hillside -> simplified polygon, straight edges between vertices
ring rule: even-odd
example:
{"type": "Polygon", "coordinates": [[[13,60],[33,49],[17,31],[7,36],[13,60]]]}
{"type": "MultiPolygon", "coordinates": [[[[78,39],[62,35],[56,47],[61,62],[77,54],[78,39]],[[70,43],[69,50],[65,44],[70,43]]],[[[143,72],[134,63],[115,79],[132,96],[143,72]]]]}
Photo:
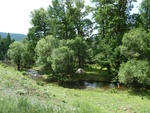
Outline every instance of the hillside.
{"type": "MultiPolygon", "coordinates": [[[[21,39],[27,37],[26,35],[22,34],[14,33],[10,33],[11,38],[16,40],[17,41],[23,40],[21,39]]],[[[2,32],[0,32],[0,36],[3,38],[6,38],[8,33],[2,32]]]]}
{"type": "Polygon", "coordinates": [[[0,113],[16,113],[20,112],[25,113],[111,113],[149,113],[150,111],[149,105],[150,101],[150,99],[149,92],[137,93],[129,91],[123,91],[125,92],[117,91],[114,89],[108,90],[106,91],[102,89],[87,89],[83,90],[75,89],[64,88],[51,83],[45,83],[41,81],[36,81],[26,76],[25,72],[21,72],[15,71],[15,69],[4,64],[0,63],[0,98],[0,113]]]}

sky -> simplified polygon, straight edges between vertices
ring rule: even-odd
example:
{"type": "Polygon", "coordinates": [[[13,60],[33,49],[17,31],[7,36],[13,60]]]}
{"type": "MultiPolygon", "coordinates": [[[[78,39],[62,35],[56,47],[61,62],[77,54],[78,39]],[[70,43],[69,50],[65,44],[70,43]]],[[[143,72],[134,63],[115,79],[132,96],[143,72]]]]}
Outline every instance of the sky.
{"type": "MultiPolygon", "coordinates": [[[[31,11],[35,10],[33,9],[38,9],[42,7],[45,9],[47,9],[48,6],[51,5],[51,1],[53,0],[0,0],[0,32],[15,33],[25,34],[25,36],[28,32],[28,29],[32,27],[30,23],[31,18],[30,17],[31,11]]],[[[138,12],[137,8],[139,4],[140,4],[142,0],[136,0],[139,2],[135,3],[135,7],[132,12],[137,13],[139,13],[138,12]]],[[[88,4],[89,6],[89,0],[85,0],[87,6],[88,4]]]]}

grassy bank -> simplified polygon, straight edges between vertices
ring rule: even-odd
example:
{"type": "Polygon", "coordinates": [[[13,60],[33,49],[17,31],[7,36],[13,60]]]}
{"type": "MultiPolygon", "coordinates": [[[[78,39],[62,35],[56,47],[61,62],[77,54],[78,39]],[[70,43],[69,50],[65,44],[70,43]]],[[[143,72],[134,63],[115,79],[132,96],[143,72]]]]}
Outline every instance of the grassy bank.
{"type": "Polygon", "coordinates": [[[41,82],[40,84],[37,82],[24,75],[23,76],[23,72],[19,72],[14,69],[3,64],[0,64],[0,112],[3,113],[19,113],[17,112],[26,113],[111,113],[134,113],[132,112],[141,113],[149,113],[150,111],[149,102],[150,104],[150,92],[143,92],[137,93],[130,91],[118,91],[115,89],[106,90],[102,89],[88,89],[82,90],[70,89],[57,86],[58,85],[43,83],[41,82]]]}
{"type": "MultiPolygon", "coordinates": [[[[97,81],[108,82],[108,83],[112,81],[113,77],[112,75],[108,74],[108,73],[105,68],[102,70],[100,69],[101,67],[97,65],[87,65],[84,69],[85,73],[79,74],[75,73],[70,75],[63,76],[61,75],[57,75],[58,79],[59,77],[61,81],[66,81],[64,82],[71,81],[69,82],[73,81],[71,82],[80,81],[97,81]]],[[[51,75],[49,75],[49,79],[51,80],[53,76],[51,75]]],[[[37,70],[41,70],[41,68],[37,67],[39,68],[34,68],[37,70]]]]}

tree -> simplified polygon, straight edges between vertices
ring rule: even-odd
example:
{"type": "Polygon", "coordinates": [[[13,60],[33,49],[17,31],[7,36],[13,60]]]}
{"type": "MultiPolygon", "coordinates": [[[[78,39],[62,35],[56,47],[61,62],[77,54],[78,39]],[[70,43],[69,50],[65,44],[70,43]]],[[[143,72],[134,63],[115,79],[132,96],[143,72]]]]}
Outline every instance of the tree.
{"type": "Polygon", "coordinates": [[[10,48],[7,53],[8,57],[17,65],[17,69],[20,70],[21,68],[21,64],[22,60],[23,56],[22,58],[23,54],[22,54],[24,50],[24,49],[21,42],[17,41],[16,41],[10,45],[10,48]]]}
{"type": "Polygon", "coordinates": [[[77,67],[80,68],[84,68],[85,60],[85,59],[87,55],[87,50],[86,52],[87,48],[87,45],[85,39],[84,39],[80,37],[76,37],[74,40],[70,40],[69,45],[70,49],[74,51],[74,58],[77,63],[77,67]]]}
{"type": "Polygon", "coordinates": [[[119,75],[119,81],[122,83],[129,85],[136,90],[138,90],[142,88],[146,88],[146,86],[150,85],[150,69],[149,71],[150,67],[149,62],[145,60],[140,60],[132,59],[127,62],[122,64],[121,64],[118,75],[119,75]]]}
{"type": "Polygon", "coordinates": [[[47,19],[47,12],[42,8],[38,9],[37,9],[33,11],[32,10],[30,17],[31,15],[31,23],[32,27],[30,29],[29,27],[28,36],[29,45],[28,48],[29,46],[29,51],[32,57],[31,62],[32,64],[35,63],[35,58],[34,60],[35,56],[36,58],[34,50],[38,41],[42,38],[48,35],[49,35],[49,31],[50,29],[47,23],[48,19],[47,21],[48,17],[47,19]]]}
{"type": "Polygon", "coordinates": [[[0,59],[3,60],[8,57],[6,56],[8,55],[6,55],[9,48],[9,46],[13,41],[11,38],[10,34],[8,33],[7,37],[5,38],[1,38],[0,36],[0,59]]]}
{"type": "Polygon", "coordinates": [[[23,38],[21,42],[23,47],[24,52],[23,50],[22,53],[22,66],[26,68],[31,68],[29,67],[33,66],[34,62],[34,58],[35,59],[32,51],[32,54],[30,48],[30,43],[27,38],[23,38]]]}
{"type": "Polygon", "coordinates": [[[59,39],[69,39],[74,38],[76,34],[75,32],[73,20],[72,13],[73,15],[72,11],[73,7],[73,0],[53,0],[52,2],[52,6],[49,6],[47,11],[48,13],[48,25],[49,25],[51,29],[50,30],[50,34],[59,39]]]}
{"type": "Polygon", "coordinates": [[[61,46],[53,50],[51,57],[52,57],[52,67],[55,72],[55,73],[65,75],[65,74],[69,74],[73,71],[71,69],[72,65],[70,61],[71,57],[72,59],[73,54],[73,50],[71,50],[67,47],[65,46],[61,46]]]}
{"type": "Polygon", "coordinates": [[[143,0],[141,4],[140,11],[140,15],[142,23],[142,25],[147,32],[149,32],[150,28],[150,1],[148,0],[143,0]]]}
{"type": "Polygon", "coordinates": [[[47,19],[47,12],[42,8],[35,10],[31,12],[31,16],[32,20],[31,18],[31,23],[33,26],[33,27],[29,29],[28,37],[31,39],[35,37],[38,38],[35,40],[38,40],[42,37],[44,37],[48,35],[49,33],[49,27],[47,23],[48,22],[47,19]],[[31,33],[34,31],[34,34],[31,33]],[[36,35],[33,37],[31,36],[36,35]]]}
{"type": "Polygon", "coordinates": [[[122,40],[122,44],[120,47],[120,52],[122,56],[123,54],[124,59],[124,63],[122,63],[120,68],[119,71],[119,79],[122,83],[127,84],[128,84],[137,90],[137,88],[144,88],[148,85],[150,85],[149,83],[150,79],[149,63],[150,51],[150,47],[149,42],[150,44],[150,39],[147,34],[145,30],[141,28],[135,28],[137,29],[133,29],[124,35],[122,40]]]}
{"type": "Polygon", "coordinates": [[[9,49],[9,45],[13,42],[12,41],[10,34],[8,32],[6,40],[6,47],[7,51],[9,49]]]}
{"type": "Polygon", "coordinates": [[[37,55],[37,59],[38,57],[37,62],[37,63],[41,64],[45,66],[47,66],[51,69],[53,68],[51,67],[52,63],[51,58],[52,60],[51,56],[53,49],[57,48],[59,45],[59,41],[51,35],[50,36],[46,36],[46,37],[39,40],[36,46],[35,51],[37,55]]]}
{"type": "Polygon", "coordinates": [[[79,1],[69,0],[53,0],[52,2],[52,6],[49,6],[48,11],[49,19],[48,17],[49,22],[49,26],[51,26],[50,33],[52,35],[57,38],[62,39],[72,39],[76,37],[76,36],[87,37],[91,35],[92,31],[92,23],[89,18],[88,20],[86,17],[88,15],[89,11],[89,9],[88,8],[85,7],[84,2],[83,0],[79,1]],[[85,10],[84,10],[85,8],[87,9],[85,10]]]}
{"type": "Polygon", "coordinates": [[[65,39],[65,40],[69,39],[73,39],[77,36],[79,36],[85,38],[89,37],[91,35],[92,31],[92,22],[85,16],[87,16],[89,12],[89,8],[86,8],[84,4],[84,1],[64,0],[52,0],[52,5],[50,5],[46,11],[42,8],[35,10],[31,12],[31,24],[33,25],[29,30],[28,35],[29,45],[30,49],[29,50],[31,54],[35,57],[36,57],[34,52],[35,46],[36,48],[37,43],[40,39],[46,37],[44,36],[53,35],[55,38],[60,39],[65,39]]]}
{"type": "Polygon", "coordinates": [[[72,15],[74,19],[73,20],[75,28],[76,33],[78,37],[89,38],[91,35],[93,31],[93,24],[91,20],[86,17],[89,15],[90,9],[89,7],[84,5],[84,0],[76,0],[75,2],[75,6],[73,10],[73,14],[75,15],[72,15]]]}
{"type": "Polygon", "coordinates": [[[130,31],[124,35],[122,41],[122,46],[121,44],[120,49],[121,55],[123,55],[126,59],[126,61],[134,58],[139,59],[149,59],[150,55],[149,56],[150,49],[149,51],[150,46],[149,44],[150,42],[150,38],[148,38],[145,30],[141,28],[136,28],[138,29],[134,29],[130,31]]]}
{"type": "Polygon", "coordinates": [[[4,38],[0,38],[0,59],[3,60],[5,59],[6,51],[6,39],[4,38]]]}
{"type": "Polygon", "coordinates": [[[113,74],[117,75],[122,59],[120,55],[119,48],[118,48],[122,43],[121,41],[124,34],[126,32],[129,30],[129,26],[128,25],[130,22],[129,16],[132,8],[132,4],[130,3],[133,1],[125,0],[93,0],[94,3],[95,1],[96,6],[93,10],[93,15],[96,23],[96,27],[98,30],[98,34],[96,38],[96,46],[95,55],[100,53],[105,55],[101,55],[106,57],[99,57],[101,61],[103,61],[101,60],[107,61],[107,67],[111,67],[113,71],[115,68],[116,72],[113,74]]]}

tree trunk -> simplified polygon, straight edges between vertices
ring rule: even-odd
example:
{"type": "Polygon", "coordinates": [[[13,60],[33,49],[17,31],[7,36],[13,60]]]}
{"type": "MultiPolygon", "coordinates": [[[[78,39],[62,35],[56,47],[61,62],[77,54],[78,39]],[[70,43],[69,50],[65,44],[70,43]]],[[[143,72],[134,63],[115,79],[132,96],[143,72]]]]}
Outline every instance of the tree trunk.
{"type": "Polygon", "coordinates": [[[17,61],[17,70],[20,70],[20,66],[21,62],[20,60],[20,56],[18,56],[17,61]]]}

